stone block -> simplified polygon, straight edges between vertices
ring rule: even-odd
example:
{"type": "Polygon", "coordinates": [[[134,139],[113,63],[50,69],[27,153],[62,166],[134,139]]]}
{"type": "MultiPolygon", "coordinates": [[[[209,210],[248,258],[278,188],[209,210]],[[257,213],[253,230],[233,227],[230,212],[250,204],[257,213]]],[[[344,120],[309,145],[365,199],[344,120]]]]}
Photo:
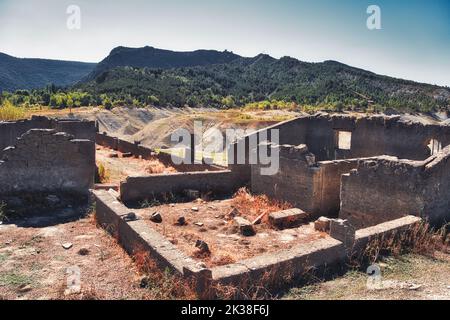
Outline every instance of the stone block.
{"type": "Polygon", "coordinates": [[[309,215],[302,210],[297,208],[293,208],[295,209],[290,209],[277,212],[269,213],[269,220],[272,225],[278,229],[284,229],[297,227],[303,223],[307,222],[309,215]]]}
{"type": "Polygon", "coordinates": [[[235,217],[234,220],[235,224],[239,229],[240,234],[241,234],[245,236],[252,236],[256,233],[254,228],[252,224],[247,220],[241,217],[235,217]]]}
{"type": "Polygon", "coordinates": [[[331,219],[330,219],[326,217],[321,217],[313,223],[316,231],[325,232],[329,232],[330,230],[331,219]]]}
{"type": "Polygon", "coordinates": [[[343,242],[347,249],[348,248],[352,248],[355,242],[355,237],[356,231],[354,227],[352,226],[348,220],[336,219],[332,219],[330,225],[330,236],[335,239],[340,241],[343,242]]]}

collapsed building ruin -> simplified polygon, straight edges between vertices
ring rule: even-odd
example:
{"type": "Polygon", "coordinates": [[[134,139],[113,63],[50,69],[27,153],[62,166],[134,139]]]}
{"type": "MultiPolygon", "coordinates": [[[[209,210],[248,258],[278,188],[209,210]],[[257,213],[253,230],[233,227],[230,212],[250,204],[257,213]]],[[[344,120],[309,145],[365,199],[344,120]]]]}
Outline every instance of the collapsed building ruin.
{"type": "Polygon", "coordinates": [[[438,225],[450,220],[450,126],[409,121],[399,116],[376,116],[316,114],[304,116],[257,131],[235,143],[231,148],[244,147],[246,156],[243,164],[233,160],[228,167],[202,164],[175,165],[170,155],[156,152],[136,142],[130,142],[99,132],[95,122],[72,120],[55,120],[39,117],[24,121],[0,123],[0,180],[0,200],[21,192],[74,192],[86,195],[94,186],[95,162],[95,144],[142,159],[156,158],[177,168],[178,172],[126,177],[116,190],[98,186],[92,192],[96,205],[97,222],[114,235],[131,255],[137,248],[147,250],[160,266],[195,280],[199,290],[203,292],[214,283],[237,285],[249,280],[259,280],[265,272],[275,273],[278,279],[284,279],[287,273],[294,277],[310,269],[345,262],[351,251],[360,250],[372,237],[404,231],[424,219],[438,225]],[[218,208],[228,208],[232,195],[242,186],[247,186],[253,194],[265,194],[272,199],[289,203],[294,209],[271,213],[268,224],[244,219],[233,209],[233,216],[227,217],[217,214],[218,208]],[[244,252],[238,260],[216,265],[207,265],[189,249],[195,246],[214,250],[222,246],[244,252]],[[279,169],[275,175],[260,175],[262,164],[251,163],[249,156],[264,144],[279,152],[279,169]],[[182,206],[203,194],[223,199],[201,208],[182,206]],[[271,131],[279,129],[279,140],[277,144],[271,142],[271,131]],[[249,147],[251,138],[256,138],[260,144],[255,150],[249,147]],[[158,203],[149,212],[142,208],[144,203],[158,203]],[[201,238],[212,232],[210,247],[201,238]],[[168,236],[167,231],[179,233],[179,240],[168,236]],[[237,229],[228,228],[229,223],[237,224],[237,229]],[[175,225],[170,221],[174,216],[179,221],[175,225]],[[164,201],[174,202],[169,206],[163,207],[164,201]],[[257,247],[258,240],[268,248],[257,247]],[[158,229],[159,222],[164,224],[162,231],[158,229]],[[186,230],[192,232],[185,240],[186,230]]]}

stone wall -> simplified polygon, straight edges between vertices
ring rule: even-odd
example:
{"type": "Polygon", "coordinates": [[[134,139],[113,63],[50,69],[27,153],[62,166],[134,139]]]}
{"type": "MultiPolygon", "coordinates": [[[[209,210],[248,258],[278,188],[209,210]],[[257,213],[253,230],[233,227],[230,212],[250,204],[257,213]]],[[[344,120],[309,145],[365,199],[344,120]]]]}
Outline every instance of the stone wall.
{"type": "Polygon", "coordinates": [[[168,153],[160,152],[158,153],[150,148],[142,145],[138,142],[133,143],[119,138],[110,136],[105,133],[97,133],[95,140],[97,144],[123,153],[131,153],[133,156],[148,160],[157,159],[167,166],[172,166],[177,170],[183,172],[192,172],[208,170],[209,171],[216,171],[223,170],[224,168],[216,165],[200,164],[174,164],[174,159],[177,163],[181,163],[181,159],[168,153]]]}
{"type": "Polygon", "coordinates": [[[67,119],[52,119],[40,116],[33,116],[31,119],[12,122],[0,122],[0,154],[5,147],[15,145],[17,137],[18,138],[31,129],[55,129],[56,131],[69,133],[77,139],[87,139],[95,142],[95,134],[97,130],[95,121],[86,121],[67,119]]]}
{"type": "Polygon", "coordinates": [[[175,195],[182,192],[187,189],[192,189],[204,192],[211,191],[216,194],[229,194],[235,192],[240,185],[240,180],[238,176],[227,170],[212,172],[191,172],[168,174],[157,174],[139,177],[128,177],[125,182],[122,182],[120,186],[120,196],[122,201],[128,204],[135,204],[141,201],[157,198],[162,194],[171,193],[175,195]]]}
{"type": "Polygon", "coordinates": [[[362,160],[358,163],[357,169],[352,171],[348,174],[342,176],[341,189],[341,205],[340,218],[349,219],[353,225],[360,228],[373,225],[408,215],[420,216],[428,219],[433,224],[438,224],[450,220],[450,146],[424,161],[399,160],[394,157],[383,156],[376,159],[362,160]]]}
{"type": "MultiPolygon", "coordinates": [[[[423,160],[431,156],[431,151],[427,146],[433,138],[437,140],[444,146],[450,145],[450,125],[425,124],[420,122],[408,121],[399,116],[390,116],[378,115],[366,117],[337,114],[332,115],[320,113],[315,115],[304,116],[263,129],[251,134],[261,136],[264,131],[270,132],[271,129],[279,129],[280,145],[286,144],[293,145],[306,144],[311,152],[316,156],[317,161],[332,160],[344,158],[348,159],[386,155],[395,156],[402,159],[423,160]],[[338,150],[336,135],[337,131],[352,131],[351,150],[338,150]]],[[[268,135],[270,141],[270,133],[268,135]]]]}
{"type": "Polygon", "coordinates": [[[308,149],[305,145],[295,146],[284,145],[278,146],[280,157],[280,165],[278,173],[274,175],[261,175],[261,165],[251,165],[251,188],[252,192],[260,194],[265,194],[274,199],[282,201],[286,201],[310,214],[314,217],[318,217],[322,215],[336,217],[339,211],[340,201],[340,185],[341,175],[348,172],[357,166],[358,159],[316,162],[314,154],[310,153],[308,149]]]}
{"type": "Polygon", "coordinates": [[[38,192],[53,193],[68,192],[84,196],[88,195],[88,189],[93,186],[95,170],[95,145],[93,141],[77,139],[68,134],[49,129],[32,129],[27,132],[17,139],[14,145],[5,149],[0,162],[0,195],[6,195],[38,192]]]}

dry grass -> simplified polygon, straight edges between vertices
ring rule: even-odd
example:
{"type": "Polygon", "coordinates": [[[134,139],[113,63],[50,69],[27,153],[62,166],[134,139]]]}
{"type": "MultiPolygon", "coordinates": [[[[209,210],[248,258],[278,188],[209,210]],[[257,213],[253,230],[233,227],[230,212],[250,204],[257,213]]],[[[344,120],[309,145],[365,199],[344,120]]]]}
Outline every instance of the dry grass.
{"type": "Polygon", "coordinates": [[[10,102],[6,100],[5,100],[1,106],[0,107],[0,121],[13,121],[25,118],[27,115],[27,113],[25,109],[21,107],[17,107],[15,106],[10,102]]]}
{"type": "Polygon", "coordinates": [[[270,199],[265,195],[253,195],[249,192],[247,188],[240,188],[236,193],[233,198],[233,203],[234,207],[238,210],[240,215],[244,217],[250,221],[252,221],[264,213],[264,216],[261,222],[268,222],[268,214],[272,212],[280,211],[292,208],[292,205],[286,202],[282,202],[270,199]]]}
{"type": "Polygon", "coordinates": [[[149,252],[138,246],[134,251],[132,257],[135,264],[138,269],[143,276],[141,280],[141,287],[145,287],[149,292],[145,295],[145,299],[166,300],[183,300],[187,299],[192,300],[198,298],[197,294],[194,289],[194,285],[189,281],[173,273],[167,268],[163,272],[154,259],[150,256],[149,252]]]}
{"type": "Polygon", "coordinates": [[[404,231],[395,232],[377,236],[372,239],[367,245],[365,249],[362,253],[352,258],[352,262],[357,265],[364,265],[376,262],[382,256],[390,255],[397,257],[403,254],[413,253],[431,257],[433,257],[437,251],[448,252],[447,233],[447,225],[438,230],[433,229],[427,222],[421,222],[404,231]]]}

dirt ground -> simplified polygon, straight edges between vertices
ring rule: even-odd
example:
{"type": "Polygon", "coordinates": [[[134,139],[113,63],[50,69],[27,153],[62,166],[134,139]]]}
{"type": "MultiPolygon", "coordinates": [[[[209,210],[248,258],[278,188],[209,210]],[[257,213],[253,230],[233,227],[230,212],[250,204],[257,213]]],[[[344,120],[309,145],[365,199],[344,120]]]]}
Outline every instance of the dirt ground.
{"type": "MultiPolygon", "coordinates": [[[[227,264],[262,254],[291,248],[299,243],[308,243],[328,236],[327,234],[315,231],[313,224],[306,224],[296,228],[279,231],[272,228],[266,219],[260,224],[255,226],[256,235],[249,237],[241,235],[233,222],[233,218],[230,214],[236,206],[236,202],[234,198],[224,200],[204,201],[200,199],[192,202],[171,204],[165,204],[137,210],[136,213],[147,221],[150,226],[162,234],[189,256],[193,257],[203,262],[210,267],[227,264]],[[211,254],[207,255],[200,254],[195,246],[197,240],[202,240],[208,244],[211,254]],[[155,223],[149,220],[150,216],[157,211],[162,217],[162,223],[155,223]],[[186,225],[180,226],[176,221],[181,217],[185,217],[186,225]]],[[[240,215],[248,217],[250,222],[256,215],[252,213],[238,211],[240,215]]]]}
{"type": "Polygon", "coordinates": [[[122,153],[102,146],[96,145],[96,157],[97,167],[101,164],[106,168],[108,177],[108,183],[118,184],[129,176],[134,175],[138,175],[142,176],[154,173],[173,173],[178,171],[174,168],[169,166],[165,166],[162,162],[155,158],[154,160],[146,160],[133,157],[128,157],[124,158],[122,153]],[[117,155],[117,157],[111,157],[111,153],[117,155]]]}
{"type": "MultiPolygon", "coordinates": [[[[141,288],[142,278],[137,266],[112,237],[97,227],[92,217],[80,218],[70,215],[61,214],[57,216],[33,218],[14,224],[0,224],[0,299],[144,299],[168,299],[167,289],[178,285],[171,283],[171,278],[167,278],[151,287],[141,288]],[[67,271],[76,266],[80,271],[81,292],[77,293],[66,292],[70,276],[67,271]],[[62,246],[72,244],[68,250],[62,246]]],[[[314,284],[292,289],[279,298],[296,300],[305,299],[321,300],[326,299],[389,299],[431,299],[450,300],[450,254],[438,253],[433,258],[420,255],[406,255],[395,258],[389,257],[378,263],[382,271],[383,289],[375,290],[367,288],[367,275],[360,271],[350,271],[343,275],[327,281],[316,279],[314,284]]],[[[201,205],[194,204],[205,211],[209,204],[201,205]]],[[[191,202],[185,209],[190,209],[191,202]]]]}
{"type": "Polygon", "coordinates": [[[450,300],[450,254],[437,252],[434,257],[430,257],[412,254],[401,256],[396,258],[390,257],[386,258],[378,264],[381,269],[381,286],[377,287],[367,287],[368,275],[360,271],[349,271],[344,276],[328,281],[319,281],[318,283],[298,288],[291,289],[283,298],[293,300],[303,299],[312,300],[450,300]]]}
{"type": "Polygon", "coordinates": [[[143,299],[149,293],[139,287],[139,275],[136,268],[131,259],[114,240],[102,230],[97,228],[92,217],[78,219],[74,218],[67,222],[59,223],[57,217],[45,222],[40,217],[28,220],[26,226],[14,225],[0,225],[0,299],[143,299]],[[68,288],[67,283],[71,276],[67,273],[74,267],[79,268],[80,274],[81,292],[70,294],[64,291],[68,288]],[[72,246],[66,250],[62,245],[72,246]]]}

